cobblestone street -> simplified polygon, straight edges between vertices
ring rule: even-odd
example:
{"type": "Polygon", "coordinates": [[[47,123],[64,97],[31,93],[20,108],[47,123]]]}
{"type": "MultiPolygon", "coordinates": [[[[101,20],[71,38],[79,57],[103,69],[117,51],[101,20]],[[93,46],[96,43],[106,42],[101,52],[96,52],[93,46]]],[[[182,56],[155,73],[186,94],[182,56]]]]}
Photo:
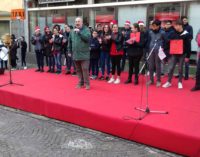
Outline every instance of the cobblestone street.
{"type": "Polygon", "coordinates": [[[179,157],[177,155],[142,145],[134,142],[129,141],[99,132],[77,126],[71,124],[50,119],[21,111],[20,111],[2,106],[0,106],[0,157],[179,157]]]}

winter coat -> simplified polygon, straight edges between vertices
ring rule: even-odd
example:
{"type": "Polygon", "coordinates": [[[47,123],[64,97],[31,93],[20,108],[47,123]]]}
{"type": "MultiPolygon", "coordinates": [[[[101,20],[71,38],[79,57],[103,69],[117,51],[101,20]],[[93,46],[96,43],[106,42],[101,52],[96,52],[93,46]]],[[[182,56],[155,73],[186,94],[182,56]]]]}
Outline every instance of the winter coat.
{"type": "Polygon", "coordinates": [[[18,59],[17,56],[17,50],[19,47],[18,42],[14,40],[12,40],[10,48],[10,54],[11,60],[15,60],[18,59]]]}
{"type": "Polygon", "coordinates": [[[123,43],[123,48],[126,49],[128,48],[128,46],[126,42],[126,41],[130,39],[131,29],[124,29],[123,32],[124,30],[123,40],[124,38],[123,43]]]}
{"type": "Polygon", "coordinates": [[[21,51],[22,53],[26,53],[27,49],[27,45],[26,41],[21,41],[21,51]]]}
{"type": "Polygon", "coordinates": [[[132,44],[128,44],[127,42],[128,47],[127,48],[127,52],[128,56],[134,56],[132,57],[137,56],[142,56],[143,54],[143,50],[145,43],[145,34],[142,32],[140,32],[140,41],[139,42],[135,42],[132,44]]]}
{"type": "Polygon", "coordinates": [[[187,24],[183,26],[184,30],[185,30],[189,33],[190,37],[190,40],[194,39],[193,38],[193,27],[188,24],[187,24]]]}
{"type": "Polygon", "coordinates": [[[37,50],[42,51],[44,47],[43,43],[43,39],[41,34],[38,35],[34,34],[33,35],[31,39],[31,43],[34,45],[35,49],[34,47],[35,51],[39,51],[37,50]]]}
{"type": "Polygon", "coordinates": [[[90,40],[89,44],[90,42],[90,59],[98,59],[100,56],[100,45],[98,39],[96,38],[91,37],[90,40]]]}
{"type": "Polygon", "coordinates": [[[68,52],[73,52],[73,59],[77,61],[80,60],[89,60],[90,58],[89,41],[89,40],[91,36],[89,28],[88,28],[85,26],[83,26],[81,30],[80,28],[80,32],[77,33],[73,31],[70,32],[69,39],[68,48],[68,52]]]}
{"type": "Polygon", "coordinates": [[[189,33],[185,30],[181,32],[174,31],[176,32],[172,34],[170,38],[170,40],[177,40],[182,39],[183,41],[183,54],[181,55],[185,55],[187,59],[188,57],[189,59],[191,50],[190,43],[190,38],[191,40],[190,36],[191,37],[189,33]]]}
{"type": "Polygon", "coordinates": [[[111,48],[111,53],[109,54],[113,55],[117,55],[120,54],[120,56],[123,52],[123,43],[124,39],[123,41],[123,35],[119,32],[115,33],[112,33],[111,36],[111,43],[112,41],[111,48]],[[116,47],[116,52],[114,52],[112,48],[115,47],[116,47]],[[115,46],[112,45],[113,43],[114,45],[115,46]]]}
{"type": "Polygon", "coordinates": [[[62,49],[62,47],[63,35],[59,34],[60,35],[53,35],[53,43],[52,50],[54,54],[56,53],[60,53],[62,49]]]}
{"type": "Polygon", "coordinates": [[[102,38],[101,50],[104,52],[108,52],[109,53],[110,52],[111,44],[111,40],[110,38],[109,40],[105,38],[112,35],[110,33],[106,33],[102,35],[101,40],[102,38]]]}
{"type": "Polygon", "coordinates": [[[164,51],[167,56],[170,57],[169,51],[170,47],[170,38],[175,32],[174,28],[172,27],[168,28],[170,29],[165,30],[165,38],[166,40],[164,46],[164,51]]]}
{"type": "Polygon", "coordinates": [[[46,32],[43,36],[44,50],[44,55],[47,56],[51,56],[52,54],[52,45],[49,41],[51,38],[52,40],[52,35],[51,31],[48,35],[46,32]]]}
{"type": "Polygon", "coordinates": [[[153,52],[157,53],[159,52],[159,48],[161,47],[164,48],[166,42],[165,33],[162,29],[160,29],[156,31],[150,30],[148,34],[148,52],[150,52],[153,48],[154,46],[154,50],[153,52]]]}

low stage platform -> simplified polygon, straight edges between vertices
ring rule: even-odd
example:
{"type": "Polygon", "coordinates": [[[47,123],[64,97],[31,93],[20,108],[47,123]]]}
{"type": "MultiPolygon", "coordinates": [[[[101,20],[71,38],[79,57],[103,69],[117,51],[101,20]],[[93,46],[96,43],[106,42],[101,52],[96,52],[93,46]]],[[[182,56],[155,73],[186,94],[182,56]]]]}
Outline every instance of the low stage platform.
{"type": "MultiPolygon", "coordinates": [[[[140,76],[140,83],[137,87],[132,84],[125,85],[124,83],[118,84],[120,85],[109,84],[105,81],[93,80],[91,82],[91,90],[88,91],[84,89],[75,89],[77,81],[77,77],[64,74],[60,75],[48,73],[35,73],[33,68],[28,70],[13,71],[13,81],[24,85],[25,86],[10,85],[0,88],[0,104],[29,112],[72,123],[85,127],[96,130],[155,147],[180,154],[187,156],[200,157],[200,92],[190,92],[190,90],[194,84],[194,80],[191,79],[183,82],[184,89],[180,90],[177,89],[177,79],[173,79],[173,86],[167,89],[150,86],[149,91],[149,101],[150,109],[155,110],[161,110],[168,111],[170,114],[149,114],[141,120],[136,119],[144,114],[135,110],[135,107],[140,107],[144,108],[146,104],[146,99],[145,76],[140,76]]],[[[9,78],[7,71],[5,75],[0,75],[0,85],[8,82],[9,78]]],[[[122,75],[122,82],[126,81],[127,75],[126,73],[122,75]]],[[[166,82],[166,77],[162,78],[162,83],[166,82]]]]}

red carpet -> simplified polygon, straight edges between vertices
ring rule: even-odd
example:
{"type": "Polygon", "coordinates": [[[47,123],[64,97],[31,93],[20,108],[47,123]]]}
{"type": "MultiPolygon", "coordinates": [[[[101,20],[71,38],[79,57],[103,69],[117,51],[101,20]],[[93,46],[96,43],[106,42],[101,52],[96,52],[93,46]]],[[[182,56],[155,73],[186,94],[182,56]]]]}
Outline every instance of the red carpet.
{"type": "MultiPolygon", "coordinates": [[[[138,86],[121,84],[119,85],[109,84],[104,81],[91,81],[91,90],[87,91],[84,89],[75,89],[77,78],[72,76],[60,75],[45,73],[37,73],[32,70],[16,71],[13,72],[13,82],[25,84],[23,87],[14,85],[10,85],[5,87],[0,88],[0,104],[31,112],[60,120],[66,121],[72,123],[118,136],[127,139],[135,141],[180,154],[187,156],[200,157],[200,92],[191,93],[190,89],[194,84],[194,80],[185,81],[183,82],[184,90],[177,90],[177,81],[175,78],[171,88],[165,89],[152,86],[150,87],[149,98],[149,102],[151,110],[165,110],[169,112],[169,115],[151,114],[147,115],[143,120],[133,120],[143,114],[133,109],[136,107],[145,107],[146,102],[145,93],[145,85],[143,88],[143,93],[142,106],[141,103],[142,81],[144,79],[142,75],[140,78],[140,85],[138,86]]],[[[8,80],[8,72],[4,75],[0,76],[0,84],[6,83],[8,80]]],[[[126,79],[126,74],[123,74],[122,81],[126,79]]],[[[163,78],[162,82],[163,82],[167,79],[163,78]]]]}

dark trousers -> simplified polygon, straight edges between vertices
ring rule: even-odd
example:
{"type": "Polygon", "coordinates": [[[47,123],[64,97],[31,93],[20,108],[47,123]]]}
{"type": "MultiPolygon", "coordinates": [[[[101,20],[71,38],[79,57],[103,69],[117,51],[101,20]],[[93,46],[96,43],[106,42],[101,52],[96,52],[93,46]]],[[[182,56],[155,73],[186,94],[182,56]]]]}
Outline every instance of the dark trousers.
{"type": "Polygon", "coordinates": [[[93,59],[90,59],[90,68],[92,71],[92,75],[94,76],[98,76],[99,70],[99,59],[97,58],[93,59]]]}
{"type": "Polygon", "coordinates": [[[109,77],[110,73],[110,57],[109,52],[107,52],[101,51],[101,60],[100,58],[101,62],[101,68],[102,74],[104,77],[105,71],[105,65],[107,69],[107,74],[109,77]]]}
{"type": "Polygon", "coordinates": [[[36,57],[38,68],[39,69],[41,69],[39,70],[43,69],[44,65],[44,58],[43,54],[41,50],[37,50],[35,51],[36,53],[36,57]]]}
{"type": "Polygon", "coordinates": [[[70,71],[72,66],[74,69],[74,71],[76,71],[76,67],[74,62],[72,58],[73,57],[71,57],[67,55],[66,56],[66,67],[67,71],[70,71]]]}
{"type": "Polygon", "coordinates": [[[112,66],[112,75],[115,75],[116,67],[117,69],[117,75],[120,76],[121,72],[120,62],[122,57],[121,55],[117,55],[115,56],[111,56],[112,66]]]}
{"type": "Polygon", "coordinates": [[[170,59],[169,71],[168,78],[168,82],[171,82],[173,75],[176,64],[179,63],[178,68],[179,78],[179,82],[182,82],[183,72],[183,67],[185,56],[183,55],[172,55],[172,57],[170,59]]]}
{"type": "Polygon", "coordinates": [[[127,55],[127,49],[124,49],[124,53],[122,57],[121,64],[121,71],[124,71],[126,61],[127,55]]]}
{"type": "Polygon", "coordinates": [[[185,78],[189,78],[189,62],[185,62],[185,78]]]}
{"type": "Polygon", "coordinates": [[[26,66],[26,52],[22,51],[21,52],[21,66],[26,66]]]}
{"type": "Polygon", "coordinates": [[[49,66],[49,57],[48,56],[44,56],[46,62],[46,66],[49,66]]]}
{"type": "Polygon", "coordinates": [[[135,77],[137,80],[139,72],[139,67],[140,61],[142,56],[128,56],[129,64],[129,78],[127,78],[131,80],[132,78],[133,72],[133,68],[135,68],[135,77]]]}
{"type": "Polygon", "coordinates": [[[158,52],[153,52],[149,58],[148,62],[148,66],[150,74],[150,79],[153,83],[154,82],[154,78],[153,73],[154,75],[155,67],[156,67],[157,82],[160,82],[161,80],[161,61],[158,55],[158,52]]]}
{"type": "Polygon", "coordinates": [[[11,59],[11,64],[12,68],[16,68],[17,65],[16,60],[17,59],[11,59]]]}
{"type": "Polygon", "coordinates": [[[7,67],[8,61],[5,61],[1,60],[0,63],[0,67],[3,68],[8,69],[8,65],[7,67]]]}
{"type": "Polygon", "coordinates": [[[88,60],[78,60],[80,61],[75,61],[77,75],[79,80],[78,84],[80,85],[84,85],[85,82],[85,85],[90,85],[89,74],[89,66],[90,62],[89,64],[90,61],[88,60]]]}
{"type": "Polygon", "coordinates": [[[54,71],[55,69],[55,63],[54,56],[52,55],[48,57],[49,65],[49,69],[50,71],[54,71]]]}
{"type": "Polygon", "coordinates": [[[196,87],[200,88],[200,57],[198,60],[197,67],[196,76],[196,80],[195,87],[196,87]]]}

